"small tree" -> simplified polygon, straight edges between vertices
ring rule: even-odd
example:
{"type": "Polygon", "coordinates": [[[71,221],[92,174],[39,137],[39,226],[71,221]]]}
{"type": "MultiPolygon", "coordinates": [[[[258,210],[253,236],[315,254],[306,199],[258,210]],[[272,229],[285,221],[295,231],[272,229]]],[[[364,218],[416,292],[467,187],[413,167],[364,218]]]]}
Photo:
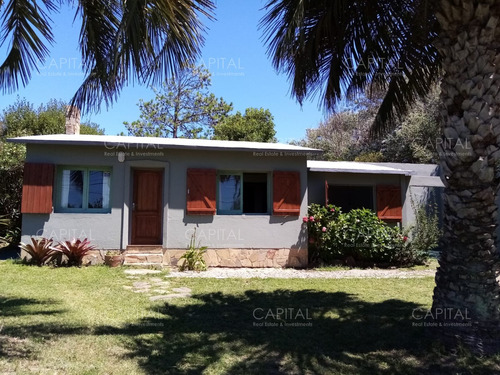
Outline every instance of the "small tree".
{"type": "Polygon", "coordinates": [[[219,123],[215,125],[213,139],[224,140],[243,141],[266,142],[276,142],[273,117],[268,109],[247,108],[243,116],[239,111],[234,115],[230,115],[225,118],[219,123]]]}
{"type": "Polygon", "coordinates": [[[221,98],[216,98],[214,94],[208,91],[211,84],[210,74],[208,70],[201,67],[189,66],[164,83],[160,89],[153,88],[156,97],[149,101],[140,100],[138,105],[141,112],[140,119],[131,123],[123,122],[129,135],[138,136],[201,138],[210,137],[214,125],[223,119],[232,109],[232,104],[228,104],[221,98]]]}

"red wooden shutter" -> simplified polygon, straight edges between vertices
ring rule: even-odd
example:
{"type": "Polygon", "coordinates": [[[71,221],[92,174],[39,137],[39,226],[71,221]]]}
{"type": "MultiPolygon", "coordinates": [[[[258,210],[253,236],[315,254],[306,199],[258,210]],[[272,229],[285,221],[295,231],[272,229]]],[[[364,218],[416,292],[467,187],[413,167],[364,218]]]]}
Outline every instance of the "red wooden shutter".
{"type": "Polygon", "coordinates": [[[24,174],[21,211],[23,213],[33,213],[44,214],[51,213],[53,205],[52,200],[53,192],[54,170],[54,165],[50,164],[25,163],[24,168],[24,174]]]}
{"type": "Polygon", "coordinates": [[[214,215],[216,212],[216,169],[187,169],[187,214],[192,215],[214,215]]]}
{"type": "Polygon", "coordinates": [[[401,220],[402,218],[401,188],[397,185],[378,185],[377,188],[377,215],[380,219],[387,220],[401,220]]]}
{"type": "Polygon", "coordinates": [[[273,176],[273,215],[288,216],[286,215],[297,216],[300,214],[301,197],[300,174],[301,173],[292,171],[274,171],[273,176]]]}

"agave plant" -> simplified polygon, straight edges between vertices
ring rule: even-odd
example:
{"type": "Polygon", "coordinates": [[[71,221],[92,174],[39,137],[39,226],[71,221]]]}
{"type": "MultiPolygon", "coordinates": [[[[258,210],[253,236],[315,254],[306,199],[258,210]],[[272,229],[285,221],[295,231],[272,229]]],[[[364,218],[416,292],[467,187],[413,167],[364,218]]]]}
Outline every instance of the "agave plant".
{"type": "Polygon", "coordinates": [[[91,245],[89,240],[86,238],[82,240],[78,239],[60,241],[56,246],[56,250],[64,254],[67,258],[67,266],[81,266],[84,258],[90,251],[95,249],[95,246],[91,245]]]}
{"type": "Polygon", "coordinates": [[[21,250],[27,253],[30,257],[28,260],[29,263],[34,264],[41,266],[47,263],[54,258],[57,253],[56,249],[52,246],[54,240],[41,237],[39,238],[31,237],[31,244],[25,244],[21,242],[19,246],[21,250]]]}

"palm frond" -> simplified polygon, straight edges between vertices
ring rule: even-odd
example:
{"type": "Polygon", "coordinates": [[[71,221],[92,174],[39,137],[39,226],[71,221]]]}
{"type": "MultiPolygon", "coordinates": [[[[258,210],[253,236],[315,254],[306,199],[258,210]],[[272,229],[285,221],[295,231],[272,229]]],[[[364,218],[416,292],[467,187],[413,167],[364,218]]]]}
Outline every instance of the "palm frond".
{"type": "Polygon", "coordinates": [[[438,53],[431,43],[436,34],[437,23],[434,18],[433,5],[426,0],[394,0],[380,1],[366,0],[353,2],[348,0],[270,0],[266,6],[267,13],[260,24],[264,31],[265,40],[275,68],[280,72],[286,73],[291,80],[292,92],[301,104],[306,97],[321,96],[323,108],[332,110],[343,95],[354,97],[368,93],[373,90],[388,90],[386,95],[372,129],[372,134],[378,134],[389,129],[392,120],[406,112],[415,97],[426,93],[429,82],[436,79],[439,73],[438,53]]]}
{"type": "Polygon", "coordinates": [[[200,14],[212,19],[213,3],[209,0],[186,0],[182,1],[168,0],[128,0],[124,2],[117,0],[96,0],[90,3],[80,0],[78,12],[84,18],[80,36],[84,66],[89,75],[72,99],[72,104],[82,108],[97,110],[103,101],[107,106],[113,102],[125,83],[137,80],[142,83],[162,81],[165,77],[190,62],[194,62],[200,51],[200,47],[203,42],[203,26],[199,18],[200,14]]]}
{"type": "Polygon", "coordinates": [[[49,12],[55,9],[54,4],[49,0],[40,2],[21,0],[10,0],[5,6],[3,10],[3,16],[1,20],[0,46],[4,45],[6,41],[10,41],[7,54],[4,60],[0,66],[0,87],[3,92],[13,92],[19,88],[19,79],[23,86],[27,84],[31,77],[31,73],[33,69],[37,70],[37,62],[43,62],[49,53],[46,43],[52,44],[53,40],[53,36],[51,30],[49,12]]]}

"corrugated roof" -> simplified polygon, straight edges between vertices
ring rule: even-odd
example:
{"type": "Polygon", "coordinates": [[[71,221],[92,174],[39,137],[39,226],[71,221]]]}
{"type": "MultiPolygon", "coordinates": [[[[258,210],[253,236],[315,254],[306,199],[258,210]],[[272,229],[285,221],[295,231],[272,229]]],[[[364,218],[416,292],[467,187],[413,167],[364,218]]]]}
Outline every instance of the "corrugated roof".
{"type": "Polygon", "coordinates": [[[37,144],[85,145],[88,146],[121,147],[127,148],[174,149],[186,149],[247,151],[280,152],[285,156],[304,156],[318,154],[323,151],[311,148],[279,143],[271,143],[236,141],[211,140],[203,139],[166,138],[150,137],[115,136],[103,135],[76,135],[56,134],[54,135],[48,135],[28,136],[8,139],[8,141],[16,143],[37,144]]]}
{"type": "Polygon", "coordinates": [[[413,171],[393,168],[372,163],[366,163],[347,161],[318,161],[308,160],[307,165],[308,169],[313,172],[328,172],[351,173],[361,173],[384,174],[396,174],[409,176],[413,174],[413,171]]]}

